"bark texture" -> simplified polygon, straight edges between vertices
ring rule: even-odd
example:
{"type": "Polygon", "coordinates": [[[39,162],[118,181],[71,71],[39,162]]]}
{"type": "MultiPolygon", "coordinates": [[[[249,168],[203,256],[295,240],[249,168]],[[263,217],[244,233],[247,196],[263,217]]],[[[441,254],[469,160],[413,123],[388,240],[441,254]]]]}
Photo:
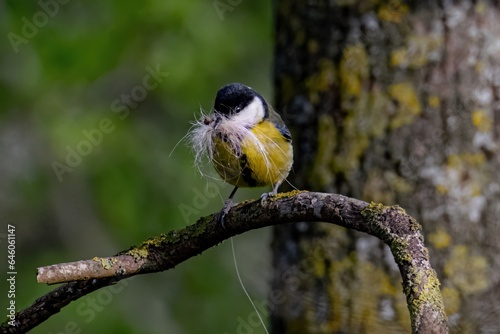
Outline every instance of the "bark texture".
{"type": "Polygon", "coordinates": [[[389,245],[403,277],[403,290],[407,297],[413,326],[418,333],[430,333],[429,329],[436,333],[447,333],[446,317],[435,271],[431,268],[427,252],[424,246],[420,225],[399,207],[386,207],[380,204],[372,204],[335,194],[312,193],[295,191],[287,194],[281,194],[266,201],[258,201],[242,203],[230,210],[225,219],[225,229],[220,223],[218,214],[202,218],[196,224],[152,238],[113,257],[103,258],[54,265],[38,269],[38,280],[53,283],[75,280],[59,287],[37,300],[28,308],[17,313],[15,319],[0,325],[0,333],[25,333],[58,312],[72,301],[98,289],[135,275],[158,272],[170,269],[194,256],[232,236],[257,228],[291,222],[321,220],[373,235],[389,245]]]}
{"type": "MultiPolygon", "coordinates": [[[[452,333],[481,333],[500,332],[500,262],[499,258],[500,204],[500,159],[498,143],[500,132],[500,11],[498,1],[304,1],[277,0],[275,4],[276,39],[275,60],[276,109],[282,111],[293,136],[295,161],[292,182],[299,189],[334,192],[366,200],[400,205],[421,222],[434,267],[438,271],[452,333]]],[[[394,261],[386,246],[374,238],[337,227],[314,223],[275,226],[273,243],[275,272],[271,290],[283,292],[285,302],[272,305],[272,329],[274,333],[402,333],[411,331],[404,295],[399,291],[400,279],[394,261]]]]}

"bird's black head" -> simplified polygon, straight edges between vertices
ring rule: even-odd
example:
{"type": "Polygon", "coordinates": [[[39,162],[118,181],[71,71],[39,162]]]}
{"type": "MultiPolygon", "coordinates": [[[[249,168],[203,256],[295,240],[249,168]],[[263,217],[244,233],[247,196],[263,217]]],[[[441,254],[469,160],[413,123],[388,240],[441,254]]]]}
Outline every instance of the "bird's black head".
{"type": "Polygon", "coordinates": [[[266,115],[267,113],[267,105],[264,99],[256,91],[249,87],[243,84],[239,83],[230,83],[223,87],[218,90],[214,106],[214,110],[219,113],[229,116],[229,115],[238,113],[242,110],[247,106],[257,97],[261,100],[266,109],[266,115]]]}

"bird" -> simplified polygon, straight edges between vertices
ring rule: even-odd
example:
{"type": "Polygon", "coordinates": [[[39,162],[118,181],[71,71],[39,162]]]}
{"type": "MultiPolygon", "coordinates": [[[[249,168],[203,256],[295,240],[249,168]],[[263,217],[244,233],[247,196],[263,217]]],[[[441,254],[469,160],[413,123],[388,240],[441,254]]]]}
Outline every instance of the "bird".
{"type": "Polygon", "coordinates": [[[289,174],[293,164],[293,150],[291,133],[280,116],[264,98],[252,88],[241,83],[229,83],[218,90],[216,96],[212,113],[203,115],[194,125],[190,138],[196,162],[201,161],[206,155],[221,179],[234,187],[228,198],[225,202],[219,219],[224,228],[224,218],[228,213],[233,204],[232,200],[238,188],[243,187],[257,187],[272,186],[272,191],[261,195],[263,199],[277,194],[279,187],[289,174]]]}

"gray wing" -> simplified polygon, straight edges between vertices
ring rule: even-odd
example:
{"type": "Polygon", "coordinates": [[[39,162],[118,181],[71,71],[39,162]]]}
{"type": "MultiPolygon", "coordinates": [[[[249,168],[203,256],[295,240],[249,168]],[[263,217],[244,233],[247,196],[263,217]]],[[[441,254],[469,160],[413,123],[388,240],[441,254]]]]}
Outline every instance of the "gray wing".
{"type": "Polygon", "coordinates": [[[276,127],[280,132],[285,139],[289,142],[293,141],[292,140],[291,134],[289,130],[282,119],[280,115],[268,104],[269,112],[269,119],[276,127]]]}

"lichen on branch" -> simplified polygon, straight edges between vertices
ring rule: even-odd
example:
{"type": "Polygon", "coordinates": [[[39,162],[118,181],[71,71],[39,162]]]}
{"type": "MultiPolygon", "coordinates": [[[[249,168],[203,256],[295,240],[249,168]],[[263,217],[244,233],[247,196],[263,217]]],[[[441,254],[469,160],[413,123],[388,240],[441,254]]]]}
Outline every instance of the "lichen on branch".
{"type": "Polygon", "coordinates": [[[267,199],[241,203],[231,209],[225,217],[225,228],[219,222],[219,213],[200,218],[195,224],[148,239],[138,246],[125,250],[114,256],[53,265],[46,267],[38,268],[37,281],[51,284],[68,282],[35,301],[33,305],[16,315],[16,326],[10,326],[5,322],[0,328],[2,333],[23,333],[37,326],[71,302],[91,292],[135,275],[159,272],[170,269],[233,236],[255,229],[273,225],[297,222],[321,222],[330,223],[370,234],[382,240],[390,247],[401,273],[414,333],[448,333],[448,328],[437,276],[430,264],[427,250],[424,245],[420,225],[402,209],[397,206],[390,207],[373,203],[369,204],[359,200],[336,194],[294,191],[273,196],[267,199]]]}

